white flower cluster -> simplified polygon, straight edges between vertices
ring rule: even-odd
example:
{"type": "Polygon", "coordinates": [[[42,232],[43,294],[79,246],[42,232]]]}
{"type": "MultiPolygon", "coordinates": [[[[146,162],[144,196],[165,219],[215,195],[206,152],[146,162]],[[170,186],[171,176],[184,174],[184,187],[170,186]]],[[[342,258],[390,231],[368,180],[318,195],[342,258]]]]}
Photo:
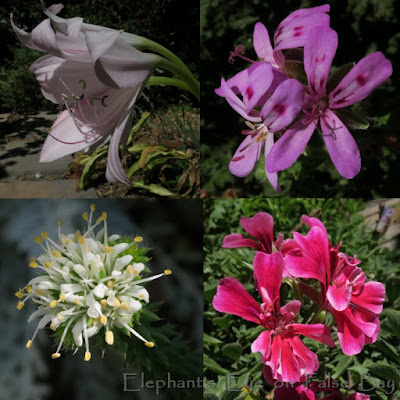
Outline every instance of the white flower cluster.
{"type": "Polygon", "coordinates": [[[89,350],[89,338],[102,331],[107,344],[114,345],[114,329],[126,329],[145,343],[146,347],[154,347],[154,343],[147,340],[132,328],[132,316],[143,307],[141,301],[149,302],[149,293],[141,284],[172,273],[168,269],[161,274],[141,279],[140,275],[145,267],[143,263],[132,263],[133,255],[120,255],[132,245],[136,245],[143,240],[139,235],[130,243],[119,243],[113,246],[109,245],[119,240],[119,235],[107,236],[107,215],[105,211],[92,225],[93,213],[96,207],[92,204],[90,213],[84,213],[83,217],[87,224],[87,232],[64,235],[61,231],[61,223],[59,223],[59,238],[58,243],[49,238],[47,232],[42,232],[41,237],[36,236],[34,239],[46,252],[37,259],[31,259],[29,266],[41,270],[41,274],[31,280],[25,288],[19,290],[16,295],[20,300],[17,305],[17,309],[22,309],[29,298],[39,307],[29,318],[28,322],[41,318],[32,339],[27,342],[26,347],[30,348],[39,330],[49,324],[52,330],[62,329],[62,335],[56,352],[51,355],[53,359],[59,358],[62,346],[68,332],[72,332],[77,351],[85,341],[86,350],[84,358],[88,362],[92,356],[89,350]],[[103,226],[96,235],[95,228],[103,226]]]}

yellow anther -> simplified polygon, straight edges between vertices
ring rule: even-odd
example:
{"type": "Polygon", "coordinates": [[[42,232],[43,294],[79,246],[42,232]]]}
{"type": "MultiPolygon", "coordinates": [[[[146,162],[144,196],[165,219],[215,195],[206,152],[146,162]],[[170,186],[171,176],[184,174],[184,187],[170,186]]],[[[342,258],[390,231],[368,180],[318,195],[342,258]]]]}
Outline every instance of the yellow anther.
{"type": "Polygon", "coordinates": [[[103,212],[101,216],[97,219],[96,223],[99,224],[107,219],[107,213],[105,212],[103,212]]]}
{"type": "Polygon", "coordinates": [[[85,241],[85,238],[82,236],[80,236],[79,239],[79,243],[80,245],[84,245],[85,241]]]}
{"type": "Polygon", "coordinates": [[[151,348],[155,346],[154,342],[149,341],[145,343],[145,346],[151,348]]]}
{"type": "Polygon", "coordinates": [[[73,238],[73,241],[76,243],[81,235],[80,231],[79,230],[77,231],[76,232],[73,238]]]}
{"type": "Polygon", "coordinates": [[[64,242],[65,245],[67,245],[71,243],[72,242],[68,239],[65,239],[64,242]]]}
{"type": "Polygon", "coordinates": [[[115,298],[114,302],[114,306],[117,307],[119,307],[121,304],[119,300],[120,299],[115,298]]]}
{"type": "Polygon", "coordinates": [[[65,301],[66,297],[66,295],[64,294],[60,294],[59,299],[61,301],[65,301]]]}
{"type": "Polygon", "coordinates": [[[63,222],[62,221],[58,221],[58,223],[57,223],[60,228],[63,224],[63,222]]]}
{"type": "Polygon", "coordinates": [[[49,305],[51,309],[52,308],[53,308],[57,306],[58,302],[57,300],[52,300],[49,305]]]}
{"type": "Polygon", "coordinates": [[[39,289],[35,289],[34,292],[39,295],[42,295],[44,293],[39,289]]]}
{"type": "Polygon", "coordinates": [[[82,215],[82,216],[84,220],[88,220],[89,216],[87,212],[84,212],[82,215]]]}
{"type": "Polygon", "coordinates": [[[35,236],[34,239],[35,242],[39,244],[43,243],[42,242],[42,240],[39,236],[35,236]]]}
{"type": "Polygon", "coordinates": [[[99,316],[97,319],[96,317],[93,321],[93,325],[97,325],[99,323],[100,319],[99,316]]]}
{"type": "Polygon", "coordinates": [[[112,250],[113,249],[109,246],[104,246],[103,250],[105,251],[103,252],[110,253],[112,250]]]}
{"type": "Polygon", "coordinates": [[[79,299],[77,298],[75,298],[74,303],[77,305],[79,305],[79,299]]]}
{"type": "Polygon", "coordinates": [[[136,236],[134,239],[135,242],[138,243],[142,242],[143,241],[143,237],[139,236],[136,236]]]}
{"type": "Polygon", "coordinates": [[[21,290],[17,292],[16,291],[15,295],[17,298],[22,299],[23,295],[23,292],[21,290]]]}
{"type": "Polygon", "coordinates": [[[51,356],[52,359],[56,359],[62,356],[61,355],[60,353],[53,353],[51,356]]]}
{"type": "Polygon", "coordinates": [[[57,258],[61,258],[62,256],[63,255],[59,252],[61,251],[55,250],[53,250],[52,253],[53,256],[57,258]]]}
{"type": "Polygon", "coordinates": [[[145,297],[145,295],[144,294],[140,294],[139,297],[140,299],[144,299],[145,297]]]}
{"type": "Polygon", "coordinates": [[[18,310],[21,310],[24,306],[25,305],[24,302],[19,301],[16,307],[18,310]]]}
{"type": "Polygon", "coordinates": [[[107,317],[104,315],[103,314],[100,318],[100,321],[104,326],[107,322],[107,317]]]}
{"type": "Polygon", "coordinates": [[[29,294],[32,292],[32,288],[31,285],[27,285],[25,288],[29,294]]]}
{"type": "Polygon", "coordinates": [[[46,268],[50,268],[52,266],[51,262],[48,261],[44,263],[44,265],[46,268]]]}
{"type": "Polygon", "coordinates": [[[134,273],[133,272],[133,268],[131,264],[130,264],[126,267],[125,271],[130,274],[134,273]]]}
{"type": "Polygon", "coordinates": [[[58,320],[60,321],[64,320],[64,317],[60,314],[58,314],[57,317],[58,320]]]}
{"type": "Polygon", "coordinates": [[[47,239],[48,237],[48,233],[45,231],[43,231],[42,230],[41,235],[43,239],[47,239]]]}
{"type": "Polygon", "coordinates": [[[141,272],[137,269],[133,269],[132,272],[133,275],[137,275],[141,272]]]}
{"type": "Polygon", "coordinates": [[[112,331],[106,331],[105,336],[105,340],[107,344],[112,345],[113,345],[114,341],[114,335],[112,331]]]}
{"type": "Polygon", "coordinates": [[[37,262],[33,261],[30,261],[29,266],[29,267],[33,268],[37,268],[38,266],[37,262]]]}
{"type": "Polygon", "coordinates": [[[90,361],[91,357],[91,353],[89,352],[85,352],[84,360],[86,361],[90,361]]]}
{"type": "Polygon", "coordinates": [[[26,348],[30,349],[29,348],[31,347],[33,342],[31,341],[33,340],[28,340],[27,345],[26,343],[26,348]]]}
{"type": "Polygon", "coordinates": [[[94,205],[93,202],[90,206],[91,211],[94,212],[96,209],[95,203],[94,205]]]}
{"type": "Polygon", "coordinates": [[[57,327],[57,325],[53,324],[50,325],[50,329],[52,329],[54,331],[56,331],[57,327]]]}
{"type": "Polygon", "coordinates": [[[169,269],[165,269],[167,270],[164,270],[164,275],[171,275],[172,273],[173,272],[169,269]]]}
{"type": "Polygon", "coordinates": [[[106,299],[102,299],[101,301],[100,299],[100,304],[104,307],[108,306],[107,305],[107,300],[106,299]]]}
{"type": "Polygon", "coordinates": [[[129,304],[126,302],[122,302],[120,305],[121,308],[125,310],[128,310],[129,308],[129,304]]]}
{"type": "Polygon", "coordinates": [[[107,282],[107,287],[110,288],[112,288],[114,286],[114,282],[110,280],[107,282]]]}

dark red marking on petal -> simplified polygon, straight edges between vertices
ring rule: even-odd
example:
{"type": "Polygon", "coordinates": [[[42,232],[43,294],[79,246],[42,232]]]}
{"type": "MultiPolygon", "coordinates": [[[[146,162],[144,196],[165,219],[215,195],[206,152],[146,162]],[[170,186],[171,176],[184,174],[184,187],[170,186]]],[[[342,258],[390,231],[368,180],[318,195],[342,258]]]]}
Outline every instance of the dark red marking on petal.
{"type": "Polygon", "coordinates": [[[326,57],[326,55],[324,54],[321,59],[321,62],[324,62],[326,57]]]}
{"type": "Polygon", "coordinates": [[[320,87],[323,88],[325,83],[325,78],[321,78],[320,81],[320,87]]]}
{"type": "Polygon", "coordinates": [[[303,29],[303,26],[298,26],[294,28],[295,31],[299,31],[303,29]]]}
{"type": "Polygon", "coordinates": [[[286,110],[286,106],[282,104],[278,104],[274,106],[273,110],[275,110],[279,115],[283,115],[284,114],[286,110]]]}
{"type": "Polygon", "coordinates": [[[314,59],[315,64],[319,63],[319,58],[317,57],[315,57],[315,61],[314,59]]]}
{"type": "Polygon", "coordinates": [[[236,162],[241,160],[245,158],[245,155],[243,155],[236,157],[232,158],[231,162],[232,160],[232,162],[236,162]]]}
{"type": "Polygon", "coordinates": [[[302,32],[297,32],[292,36],[297,37],[298,37],[302,35],[302,32]]]}
{"type": "Polygon", "coordinates": [[[356,79],[358,84],[361,86],[364,86],[365,85],[367,81],[366,77],[362,74],[358,75],[356,79]]]}
{"type": "Polygon", "coordinates": [[[249,100],[251,100],[252,96],[253,98],[254,92],[253,90],[252,87],[249,86],[248,88],[247,86],[245,93],[249,100]]]}

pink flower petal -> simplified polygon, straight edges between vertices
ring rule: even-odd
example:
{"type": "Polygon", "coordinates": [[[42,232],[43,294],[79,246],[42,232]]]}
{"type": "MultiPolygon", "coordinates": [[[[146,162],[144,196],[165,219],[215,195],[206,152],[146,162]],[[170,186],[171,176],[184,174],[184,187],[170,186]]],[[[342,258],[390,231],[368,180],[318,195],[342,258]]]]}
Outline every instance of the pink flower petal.
{"type": "Polygon", "coordinates": [[[356,304],[374,313],[379,314],[382,312],[383,307],[383,303],[385,300],[385,286],[379,282],[375,282],[371,281],[366,283],[363,287],[362,291],[358,294],[352,297],[352,303],[356,304]]]}
{"type": "MultiPolygon", "coordinates": [[[[281,192],[281,188],[278,182],[278,173],[276,172],[269,173],[267,169],[265,164],[265,170],[267,178],[271,185],[275,191],[275,192],[279,193],[281,192]]],[[[274,144],[274,135],[271,131],[269,134],[268,132],[265,142],[265,150],[264,152],[265,156],[265,160],[266,160],[269,153],[274,144]]]]}
{"type": "Polygon", "coordinates": [[[274,93],[266,102],[261,111],[261,117],[264,123],[270,132],[277,132],[292,123],[300,111],[304,101],[304,88],[301,83],[294,79],[287,79],[279,85],[274,93]]]}
{"type": "Polygon", "coordinates": [[[386,59],[384,55],[380,52],[375,52],[360,60],[342,80],[333,91],[329,94],[329,108],[339,108],[348,106],[361,101],[370,95],[372,91],[385,82],[392,75],[392,65],[390,61],[386,59]]]}
{"type": "Polygon", "coordinates": [[[271,254],[267,254],[262,252],[257,252],[253,262],[254,272],[254,278],[256,286],[264,302],[268,308],[279,308],[279,293],[282,282],[283,264],[283,258],[281,252],[276,252],[271,254]]]}
{"type": "Polygon", "coordinates": [[[263,357],[267,358],[270,356],[271,346],[271,333],[268,331],[263,331],[251,345],[251,349],[252,353],[254,353],[261,352],[262,356],[263,357]]]}
{"type": "Polygon", "coordinates": [[[318,370],[319,366],[318,358],[316,354],[307,348],[297,335],[293,337],[286,339],[292,349],[293,352],[297,359],[300,369],[300,376],[307,375],[311,375],[318,370]]]}
{"type": "Polygon", "coordinates": [[[275,61],[273,55],[273,50],[271,44],[270,39],[267,28],[261,23],[257,22],[254,28],[253,41],[253,45],[259,59],[262,61],[268,62],[275,65],[275,61]]]}
{"type": "Polygon", "coordinates": [[[284,133],[282,137],[277,140],[271,150],[267,158],[266,163],[267,169],[270,173],[284,170],[288,168],[293,164],[306,148],[308,142],[316,127],[317,121],[313,120],[305,123],[303,116],[293,126],[284,133]]]}
{"type": "Polygon", "coordinates": [[[294,300],[289,302],[284,306],[280,308],[280,310],[281,314],[285,316],[286,320],[289,321],[293,320],[299,312],[301,307],[301,302],[297,300],[294,300]]]}
{"type": "Polygon", "coordinates": [[[265,364],[270,367],[273,375],[273,379],[281,379],[281,375],[278,371],[281,367],[281,356],[282,340],[280,336],[278,335],[274,335],[272,340],[270,357],[265,360],[265,364]]]}
{"type": "Polygon", "coordinates": [[[332,347],[336,346],[331,336],[330,329],[326,325],[322,324],[306,324],[308,325],[302,324],[294,323],[290,325],[298,335],[303,335],[322,343],[332,347]]]}
{"type": "Polygon", "coordinates": [[[274,238],[274,234],[273,229],[274,223],[273,219],[271,215],[265,212],[260,212],[249,218],[242,216],[240,222],[244,230],[250,235],[256,239],[264,246],[265,250],[264,252],[271,253],[272,251],[272,245],[274,238]]]}
{"type": "Polygon", "coordinates": [[[301,219],[306,225],[310,227],[317,226],[320,228],[328,235],[327,232],[325,225],[318,219],[314,217],[310,217],[306,215],[302,215],[301,219]]]}
{"type": "Polygon", "coordinates": [[[248,135],[243,141],[236,151],[232,159],[229,164],[229,171],[234,175],[238,177],[245,177],[249,175],[252,171],[254,167],[260,156],[262,147],[262,142],[258,142],[252,135],[248,135]]]}
{"type": "MultiPolygon", "coordinates": [[[[234,76],[228,80],[226,81],[226,85],[231,89],[233,93],[237,95],[242,93],[245,89],[249,76],[249,72],[250,68],[241,71],[234,76]]],[[[215,93],[221,97],[225,97],[225,91],[220,87],[216,89],[215,88],[215,93]]]]}
{"type": "Polygon", "coordinates": [[[237,234],[237,233],[224,236],[222,247],[225,248],[231,249],[236,248],[248,247],[261,251],[261,247],[258,243],[251,239],[247,238],[245,238],[242,234],[237,234]]]}
{"type": "Polygon", "coordinates": [[[346,179],[351,179],[359,173],[361,168],[361,159],[359,150],[356,142],[344,124],[330,109],[326,109],[324,115],[320,118],[321,128],[323,133],[323,137],[328,151],[332,161],[339,173],[346,179]]]}
{"type": "Polygon", "coordinates": [[[326,294],[329,302],[334,309],[338,311],[343,311],[349,305],[352,293],[352,288],[345,285],[337,288],[334,284],[333,286],[329,286],[328,290],[326,294]]]}
{"type": "Polygon", "coordinates": [[[306,43],[304,46],[304,66],[308,78],[310,95],[324,96],[326,93],[326,85],[329,75],[331,67],[336,51],[338,43],[338,37],[336,32],[332,29],[328,27],[323,27],[319,26],[311,29],[306,43]]]}
{"type": "Polygon", "coordinates": [[[213,300],[213,306],[217,311],[230,314],[236,315],[254,323],[260,324],[259,315],[261,310],[259,304],[254,299],[235,278],[222,278],[219,283],[216,294],[213,300]]]}
{"type": "Polygon", "coordinates": [[[284,382],[298,382],[301,376],[300,367],[297,359],[294,354],[292,349],[289,344],[289,340],[282,339],[281,358],[281,380],[284,382]]]}

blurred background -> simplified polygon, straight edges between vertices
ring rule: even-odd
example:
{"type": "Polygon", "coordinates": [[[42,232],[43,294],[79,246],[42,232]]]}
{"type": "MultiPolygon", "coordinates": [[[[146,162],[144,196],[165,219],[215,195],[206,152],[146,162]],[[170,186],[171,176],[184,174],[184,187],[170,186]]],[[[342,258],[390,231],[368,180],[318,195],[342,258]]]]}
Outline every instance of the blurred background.
{"type": "MultiPolygon", "coordinates": [[[[11,27],[10,18],[12,13],[16,25],[29,32],[46,18],[40,1],[5,0],[1,2],[0,17],[0,34],[2,39],[0,45],[0,182],[29,181],[70,178],[78,180],[80,189],[96,188],[91,197],[129,197],[130,193],[125,188],[112,192],[104,177],[105,157],[97,157],[84,177],[81,157],[67,157],[49,164],[38,164],[38,157],[43,142],[59,111],[57,106],[44,98],[29,66],[45,53],[28,49],[22,45],[11,27]]],[[[189,183],[182,174],[198,177],[199,141],[199,102],[192,94],[169,86],[153,86],[144,90],[133,110],[133,124],[137,123],[146,112],[150,113],[138,130],[131,145],[163,146],[164,154],[152,154],[147,158],[153,162],[151,166],[144,164],[134,176],[148,186],[152,184],[159,185],[179,196],[192,197],[198,189],[198,185],[189,183]],[[158,160],[163,156],[162,162],[158,160]]],[[[198,79],[199,73],[199,4],[182,0],[127,1],[123,0],[72,0],[63,3],[65,8],[58,15],[63,18],[82,17],[84,22],[121,30],[151,39],[166,47],[180,57],[198,79]]],[[[136,195],[148,196],[161,195],[162,189],[153,191],[144,185],[136,189],[136,195]]],[[[132,164],[140,158],[143,149],[131,153],[127,164],[132,164]]],[[[48,7],[52,4],[50,0],[45,3],[48,7]]]]}
{"type": "Polygon", "coordinates": [[[356,62],[371,52],[380,51],[392,62],[394,72],[391,79],[355,108],[370,120],[370,128],[365,131],[351,131],[359,146],[362,159],[362,169],[359,175],[351,180],[342,179],[331,162],[320,135],[314,134],[308,146],[307,156],[302,155],[292,167],[280,174],[279,180],[283,189],[281,197],[399,197],[400,187],[394,184],[400,172],[400,146],[398,134],[399,118],[398,108],[399,100],[399,54],[400,36],[399,27],[400,3],[393,0],[292,0],[270,1],[251,0],[244,2],[240,0],[201,0],[201,45],[202,91],[202,164],[201,169],[203,197],[249,197],[257,195],[270,197],[277,196],[266,179],[263,158],[259,162],[251,175],[245,179],[233,177],[228,170],[229,162],[242,139],[240,131],[244,129],[244,120],[225,101],[214,93],[214,89],[220,86],[221,77],[229,78],[249,65],[238,57],[232,65],[228,61],[229,53],[239,44],[245,45],[247,57],[256,60],[252,42],[253,30],[256,22],[262,22],[267,28],[271,38],[279,23],[290,13],[299,8],[330,4],[331,27],[338,32],[339,44],[333,65],[337,67],[352,62],[356,62]]]}
{"type": "Polygon", "coordinates": [[[35,309],[29,301],[24,309],[19,311],[15,308],[18,299],[13,294],[36,274],[28,265],[30,257],[36,257],[43,253],[32,238],[45,229],[53,239],[57,237],[57,221],[63,220],[63,233],[72,233],[83,227],[82,212],[89,210],[90,202],[85,200],[0,200],[0,292],[4,295],[0,307],[0,372],[1,400],[16,398],[21,400],[72,399],[84,399],[91,398],[111,400],[128,399],[202,399],[202,388],[174,390],[171,383],[170,389],[161,389],[158,397],[154,389],[141,388],[141,372],[145,372],[144,380],[166,380],[168,371],[172,380],[181,381],[196,380],[202,374],[202,206],[200,201],[194,200],[101,200],[95,201],[97,212],[106,211],[108,215],[109,234],[139,235],[144,238],[143,245],[152,248],[148,254],[151,259],[148,266],[154,275],[169,267],[174,273],[167,279],[160,279],[148,285],[151,302],[164,301],[156,313],[162,320],[151,324],[152,329],[159,329],[171,339],[169,344],[143,356],[139,353],[129,369],[125,368],[123,354],[112,350],[106,352],[105,358],[101,359],[100,351],[91,346],[92,358],[90,362],[84,362],[82,350],[75,355],[66,351],[59,360],[49,358],[55,347],[50,329],[41,330],[29,351],[24,347],[36,327],[36,323],[27,324],[27,319],[35,309]],[[127,389],[141,389],[137,391],[124,391],[124,373],[137,373],[136,378],[127,378],[127,389]]]}

